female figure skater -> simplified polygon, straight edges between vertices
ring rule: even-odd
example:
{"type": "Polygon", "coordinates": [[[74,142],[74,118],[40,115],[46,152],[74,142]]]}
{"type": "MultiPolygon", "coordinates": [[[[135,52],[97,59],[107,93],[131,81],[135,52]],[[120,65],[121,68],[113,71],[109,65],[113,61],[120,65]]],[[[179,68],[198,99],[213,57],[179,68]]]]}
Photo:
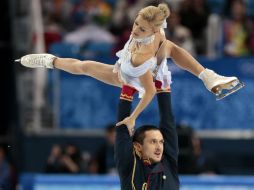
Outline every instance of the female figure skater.
{"type": "Polygon", "coordinates": [[[227,95],[239,89],[244,85],[235,77],[225,77],[217,74],[213,71],[205,68],[186,51],[172,42],[166,39],[163,28],[167,25],[166,20],[170,14],[169,7],[165,4],[159,4],[158,7],[154,6],[149,6],[140,10],[133,25],[131,34],[123,49],[116,54],[119,58],[115,65],[110,65],[89,60],[82,61],[70,58],[63,58],[57,57],[51,54],[29,54],[16,61],[27,67],[33,68],[42,67],[53,69],[56,68],[74,74],[78,74],[90,76],[105,83],[122,88],[122,92],[120,98],[130,100],[130,102],[135,90],[139,92],[140,101],[129,117],[126,118],[117,125],[124,124],[131,128],[135,125],[135,121],[138,116],[150,102],[154,96],[158,87],[163,91],[169,91],[171,80],[171,74],[167,66],[167,58],[171,58],[178,66],[190,72],[201,79],[208,90],[214,93],[218,98],[222,98],[227,95]],[[221,94],[224,89],[230,90],[227,94],[221,94]]]}

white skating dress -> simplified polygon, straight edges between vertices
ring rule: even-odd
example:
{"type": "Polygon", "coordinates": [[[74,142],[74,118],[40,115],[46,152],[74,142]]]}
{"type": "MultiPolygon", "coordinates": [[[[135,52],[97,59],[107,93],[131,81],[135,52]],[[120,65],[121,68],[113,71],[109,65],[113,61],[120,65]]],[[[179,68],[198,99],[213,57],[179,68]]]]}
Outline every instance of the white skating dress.
{"type": "Polygon", "coordinates": [[[134,87],[139,93],[139,98],[142,98],[143,94],[144,94],[145,90],[141,83],[139,79],[139,77],[146,73],[149,69],[151,70],[154,76],[154,79],[160,81],[162,84],[162,90],[170,88],[170,84],[172,83],[171,78],[171,73],[168,69],[167,63],[167,59],[166,58],[162,59],[161,63],[159,64],[157,63],[157,59],[156,55],[147,60],[142,64],[138,66],[133,66],[131,62],[131,53],[128,49],[131,41],[131,36],[130,38],[126,43],[123,49],[117,52],[116,55],[119,58],[116,63],[113,70],[114,73],[119,73],[119,76],[121,80],[122,80],[124,84],[134,87]]]}

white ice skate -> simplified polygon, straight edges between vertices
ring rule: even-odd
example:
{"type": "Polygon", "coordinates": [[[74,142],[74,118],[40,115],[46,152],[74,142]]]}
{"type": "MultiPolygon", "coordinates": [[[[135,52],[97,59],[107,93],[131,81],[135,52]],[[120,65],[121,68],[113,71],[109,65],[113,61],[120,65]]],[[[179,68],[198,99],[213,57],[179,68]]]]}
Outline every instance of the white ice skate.
{"type": "Polygon", "coordinates": [[[204,83],[204,84],[208,90],[214,93],[216,97],[216,100],[220,100],[229,95],[237,91],[243,87],[244,87],[244,83],[240,81],[239,80],[237,77],[227,77],[219,75],[213,71],[208,69],[205,69],[199,76],[199,77],[204,83]]]}
{"type": "Polygon", "coordinates": [[[54,59],[58,58],[57,57],[51,54],[29,54],[24,56],[19,59],[15,60],[15,62],[19,62],[24,66],[32,68],[41,68],[39,67],[52,69],[54,68],[53,63],[54,59]]]}

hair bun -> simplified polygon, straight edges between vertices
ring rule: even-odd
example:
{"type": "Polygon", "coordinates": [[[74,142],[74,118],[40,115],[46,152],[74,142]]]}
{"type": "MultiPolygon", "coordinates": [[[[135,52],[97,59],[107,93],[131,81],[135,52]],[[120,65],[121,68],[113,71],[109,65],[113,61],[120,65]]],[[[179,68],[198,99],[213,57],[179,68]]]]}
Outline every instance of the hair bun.
{"type": "Polygon", "coordinates": [[[158,5],[158,7],[164,14],[166,20],[167,16],[168,18],[170,14],[170,11],[168,5],[164,3],[162,3],[158,5]]]}

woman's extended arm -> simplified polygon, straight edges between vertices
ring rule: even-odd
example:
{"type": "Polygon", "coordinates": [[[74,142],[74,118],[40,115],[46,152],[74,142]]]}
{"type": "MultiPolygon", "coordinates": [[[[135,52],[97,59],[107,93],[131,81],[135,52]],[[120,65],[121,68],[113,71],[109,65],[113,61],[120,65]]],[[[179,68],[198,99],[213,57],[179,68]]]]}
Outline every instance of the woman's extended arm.
{"type": "Polygon", "coordinates": [[[147,106],[151,101],[156,93],[156,89],[153,81],[153,77],[151,71],[149,70],[143,75],[139,77],[141,83],[145,90],[145,92],[143,96],[134,110],[130,116],[121,121],[122,122],[117,123],[117,126],[124,124],[128,126],[129,129],[132,129],[135,125],[135,121],[136,119],[139,115],[147,106]]]}

